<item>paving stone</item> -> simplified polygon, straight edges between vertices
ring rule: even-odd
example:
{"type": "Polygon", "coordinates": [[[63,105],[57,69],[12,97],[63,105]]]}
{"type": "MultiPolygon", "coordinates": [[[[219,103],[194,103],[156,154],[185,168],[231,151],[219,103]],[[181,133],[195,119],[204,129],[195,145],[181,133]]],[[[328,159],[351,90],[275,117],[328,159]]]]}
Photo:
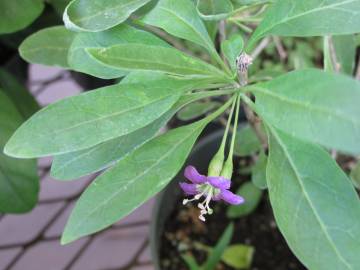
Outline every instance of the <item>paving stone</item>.
{"type": "Polygon", "coordinates": [[[66,224],[71,212],[74,207],[75,203],[74,202],[68,204],[64,212],[62,212],[61,216],[60,214],[45,233],[44,235],[46,239],[47,238],[60,237],[66,224]]]}
{"type": "Polygon", "coordinates": [[[42,168],[48,167],[52,164],[53,158],[51,157],[45,157],[43,158],[39,158],[38,161],[38,166],[42,168]]]}
{"type": "Polygon", "coordinates": [[[58,203],[44,204],[38,206],[28,214],[20,215],[7,215],[3,217],[0,223],[0,247],[3,246],[17,244],[24,244],[30,242],[36,238],[42,232],[44,228],[54,216],[56,216],[61,209],[64,205],[64,202],[60,202],[58,203]]]}
{"type": "Polygon", "coordinates": [[[33,246],[27,250],[24,254],[16,263],[11,269],[12,270],[63,270],[76,256],[79,250],[84,246],[88,239],[82,239],[70,244],[65,246],[61,246],[58,240],[51,241],[47,242],[41,242],[33,246]]]}
{"type": "Polygon", "coordinates": [[[119,268],[124,266],[129,263],[136,252],[140,249],[148,234],[148,229],[146,225],[129,229],[114,229],[106,231],[97,236],[78,261],[74,265],[70,270],[93,270],[119,268]]]}
{"type": "Polygon", "coordinates": [[[133,223],[141,222],[146,221],[150,221],[152,214],[152,210],[155,202],[155,198],[152,198],[144,204],[138,208],[133,212],[126,217],[121,220],[116,224],[119,225],[127,225],[133,223]]]}
{"type": "MultiPolygon", "coordinates": [[[[69,79],[70,80],[62,80],[58,82],[50,84],[44,91],[37,95],[37,100],[39,104],[43,106],[48,104],[53,103],[66,97],[73,96],[82,92],[80,86],[73,81],[69,79]]],[[[32,81],[45,80],[56,77],[62,70],[58,68],[47,67],[40,65],[30,65],[30,77],[32,81]]],[[[30,89],[33,93],[39,86],[35,84],[30,84],[30,89]]]]}
{"type": "Polygon", "coordinates": [[[16,257],[21,252],[22,248],[10,248],[12,249],[8,249],[0,250],[0,270],[5,270],[16,257]]]}
{"type": "Polygon", "coordinates": [[[137,266],[131,269],[132,270],[155,270],[154,266],[150,265],[145,265],[147,266],[137,266]]]}
{"type": "Polygon", "coordinates": [[[139,258],[139,262],[142,263],[147,263],[152,261],[151,252],[150,246],[148,246],[142,253],[139,258]]]}
{"type": "Polygon", "coordinates": [[[75,197],[80,194],[93,178],[90,176],[84,177],[74,181],[62,181],[56,180],[52,178],[47,174],[41,183],[41,188],[39,198],[40,198],[40,202],[48,200],[66,199],[75,197]]]}

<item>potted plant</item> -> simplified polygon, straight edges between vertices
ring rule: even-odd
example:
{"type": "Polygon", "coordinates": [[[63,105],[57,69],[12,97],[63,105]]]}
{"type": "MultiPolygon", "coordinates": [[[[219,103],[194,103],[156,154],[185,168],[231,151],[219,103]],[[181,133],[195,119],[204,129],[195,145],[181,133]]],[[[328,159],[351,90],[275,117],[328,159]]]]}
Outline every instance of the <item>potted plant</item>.
{"type": "MultiPolygon", "coordinates": [[[[240,175],[234,169],[249,169],[234,162],[236,139],[238,119],[241,106],[261,146],[252,156],[255,172],[267,177],[256,177],[255,186],[267,187],[267,192],[276,223],[288,246],[305,267],[311,269],[355,269],[359,266],[360,204],[354,185],[333,158],[346,154],[353,164],[360,151],[359,135],[360,97],[360,83],[353,78],[355,53],[354,33],[360,33],[360,1],[223,1],[222,6],[216,2],[204,0],[159,0],[157,4],[140,15],[134,13],[151,1],[106,1],[73,0],[66,6],[63,17],[65,25],[44,29],[30,37],[20,47],[21,55],[30,62],[61,66],[105,79],[123,79],[119,83],[63,100],[45,108],[26,121],[13,135],[4,148],[5,154],[18,158],[54,157],[52,173],[57,179],[70,180],[96,171],[105,170],[85,191],[77,202],[63,234],[62,243],[66,244],[107,227],[121,219],[167,186],[182,168],[197,139],[208,124],[221,117],[225,130],[213,156],[209,156],[206,168],[196,168],[187,163],[185,174],[188,181],[182,181],[179,187],[185,192],[183,204],[195,205],[198,222],[215,217],[214,207],[222,207],[222,200],[232,205],[242,205],[253,198],[236,191],[236,178],[240,175]],[[297,70],[265,70],[270,66],[263,61],[259,69],[251,70],[251,63],[256,67],[259,55],[267,46],[273,35],[280,37],[323,37],[324,66],[297,70]],[[206,116],[190,124],[162,133],[157,133],[179,110],[196,101],[215,97],[220,103],[205,111],[206,116]]],[[[202,247],[209,250],[209,258],[229,237],[232,225],[227,229],[221,227],[212,246],[202,247]]],[[[284,41],[274,38],[274,43],[283,62],[293,61],[295,67],[302,67],[307,63],[303,57],[285,57],[282,50],[284,41]]],[[[183,254],[188,266],[194,262],[201,268],[209,265],[206,259],[198,260],[190,254],[183,254]]],[[[223,210],[223,215],[239,210],[223,210]]],[[[249,259],[251,248],[247,244],[246,248],[249,259]]],[[[246,141],[239,147],[250,147],[246,141]]]]}

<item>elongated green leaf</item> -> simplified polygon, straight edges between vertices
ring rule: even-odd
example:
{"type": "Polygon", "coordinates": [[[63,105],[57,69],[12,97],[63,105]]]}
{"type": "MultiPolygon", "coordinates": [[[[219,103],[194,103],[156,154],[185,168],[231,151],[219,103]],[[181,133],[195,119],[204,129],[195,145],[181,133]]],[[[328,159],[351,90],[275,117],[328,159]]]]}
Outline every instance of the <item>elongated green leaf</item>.
{"type": "Polygon", "coordinates": [[[267,157],[263,151],[262,151],[259,156],[258,159],[255,164],[252,168],[252,173],[251,180],[254,185],[258,188],[261,189],[265,189],[267,188],[266,177],[267,157]]]}
{"type": "Polygon", "coordinates": [[[86,52],[86,48],[104,48],[119,44],[132,44],[136,43],[169,47],[167,43],[152,34],[135,28],[125,24],[122,24],[111,29],[105,31],[93,33],[94,32],[88,32],[78,33],[71,45],[68,57],[68,62],[72,69],[98,77],[105,79],[110,79],[122,77],[128,73],[128,71],[110,67],[103,64],[97,61],[86,52]]]}
{"type": "Polygon", "coordinates": [[[283,36],[311,36],[334,35],[340,35],[356,33],[360,32],[360,0],[305,0],[299,1],[285,0],[275,2],[267,12],[265,17],[252,36],[247,47],[251,48],[257,40],[267,35],[271,34],[283,36]]]}
{"type": "Polygon", "coordinates": [[[204,24],[198,14],[197,15],[195,4],[190,0],[160,0],[156,7],[142,19],[143,22],[163,29],[167,32],[173,35],[193,42],[204,47],[212,54],[216,53],[212,40],[209,35],[204,24]]]}
{"type": "Polygon", "coordinates": [[[360,264],[360,247],[359,243],[360,235],[360,201],[350,181],[338,166],[331,158],[328,153],[318,146],[307,143],[273,128],[269,128],[269,137],[270,151],[267,170],[267,179],[271,203],[277,223],[288,244],[297,257],[310,269],[326,269],[330,270],[347,269],[356,269],[360,264]]]}
{"type": "Polygon", "coordinates": [[[177,115],[178,118],[183,121],[188,121],[194,119],[203,115],[217,107],[219,107],[220,103],[215,101],[203,102],[198,101],[200,102],[195,102],[188,105],[180,111],[177,115]]]}
{"type": "Polygon", "coordinates": [[[192,255],[188,255],[186,254],[181,256],[182,258],[189,268],[189,270],[201,270],[201,268],[197,263],[195,259],[192,255]]]}
{"type": "Polygon", "coordinates": [[[30,93],[24,86],[20,84],[14,76],[3,69],[0,69],[0,87],[7,96],[11,99],[13,103],[16,107],[18,112],[21,114],[23,119],[25,120],[27,119],[40,109],[40,108],[33,96],[30,93]]]}
{"type": "Polygon", "coordinates": [[[217,21],[225,19],[233,12],[233,6],[231,1],[229,0],[224,0],[220,1],[216,0],[197,0],[197,4],[196,9],[198,13],[202,19],[212,21],[212,20],[217,21]]]}
{"type": "Polygon", "coordinates": [[[244,157],[252,155],[261,150],[261,144],[256,134],[252,128],[249,124],[245,124],[239,128],[237,134],[234,147],[234,153],[235,155],[244,157]]]}
{"type": "Polygon", "coordinates": [[[29,158],[42,156],[62,154],[88,148],[98,144],[130,133],[149,124],[170,109],[184,91],[193,86],[192,82],[168,78],[149,83],[116,85],[106,87],[63,100],[49,106],[37,113],[18,129],[5,147],[5,153],[15,157],[29,158]]]}
{"type": "Polygon", "coordinates": [[[65,228],[62,239],[63,244],[69,243],[81,237],[95,232],[105,228],[128,214],[162,189],[167,185],[182,167],[196,140],[205,126],[227,108],[233,98],[214,114],[191,125],[172,130],[148,142],[120,161],[111,169],[107,171],[95,180],[86,190],[80,198],[75,207],[65,228]]]}
{"type": "Polygon", "coordinates": [[[221,45],[222,52],[223,52],[231,67],[233,71],[236,71],[236,58],[240,55],[243,50],[244,46],[244,42],[242,36],[237,34],[235,34],[231,36],[229,40],[225,40],[221,45]]]}
{"type": "Polygon", "coordinates": [[[189,56],[176,49],[157,46],[153,46],[138,44],[122,44],[103,49],[90,48],[86,50],[96,59],[102,63],[111,67],[118,68],[122,70],[135,71],[146,71],[146,70],[163,72],[176,75],[188,75],[206,77],[213,77],[223,81],[229,80],[224,73],[215,67],[200,60],[189,56]]]}
{"type": "Polygon", "coordinates": [[[0,213],[22,213],[31,210],[37,202],[39,187],[37,173],[37,165],[35,160],[19,160],[5,156],[2,151],[5,144],[17,127],[22,123],[23,119],[10,99],[0,90],[0,170],[0,213]]]}
{"type": "Polygon", "coordinates": [[[65,68],[69,67],[67,59],[69,49],[72,42],[75,36],[75,33],[68,30],[62,26],[56,26],[54,27],[46,28],[39,31],[27,38],[21,45],[19,49],[21,57],[27,61],[31,63],[35,63],[40,64],[51,66],[57,66],[65,68]]]}
{"type": "Polygon", "coordinates": [[[111,165],[120,160],[155,136],[159,129],[167,123],[180,108],[196,100],[216,95],[223,95],[228,93],[224,92],[209,91],[207,92],[200,92],[192,94],[188,94],[181,97],[179,101],[167,112],[158,119],[143,128],[128,134],[97,145],[91,148],[54,157],[51,170],[52,176],[57,179],[68,180],[75,179],[88,174],[99,171],[111,165]]]}
{"type": "Polygon", "coordinates": [[[74,0],[66,7],[63,19],[67,28],[77,31],[84,31],[97,32],[109,29],[123,22],[135,11],[150,1],[151,0],[74,0]]]}
{"type": "Polygon", "coordinates": [[[346,76],[327,73],[313,69],[295,71],[279,77],[269,82],[260,84],[254,87],[254,91],[256,98],[256,106],[260,115],[273,125],[282,130],[301,138],[349,153],[359,154],[360,152],[360,82],[352,79],[346,76]]]}
{"type": "Polygon", "coordinates": [[[255,250],[254,247],[246,245],[238,244],[237,245],[233,245],[228,247],[225,251],[222,257],[222,260],[228,265],[235,268],[236,269],[250,269],[252,263],[255,250]]]}
{"type": "Polygon", "coordinates": [[[251,182],[246,182],[240,187],[236,193],[245,199],[244,203],[240,205],[233,205],[228,208],[226,213],[227,217],[232,218],[237,218],[248,215],[249,214],[253,212],[259,204],[261,200],[262,195],[262,191],[251,182]]]}
{"type": "Polygon", "coordinates": [[[356,188],[360,189],[360,163],[359,161],[351,171],[350,176],[356,188]]]}
{"type": "Polygon", "coordinates": [[[220,261],[226,249],[229,245],[231,241],[233,234],[234,230],[234,226],[233,223],[230,223],[225,230],[222,235],[218,242],[214,248],[210,253],[208,258],[202,268],[204,270],[213,270],[220,261]]]}
{"type": "Polygon", "coordinates": [[[26,27],[32,23],[41,13],[43,11],[44,5],[43,1],[39,0],[12,0],[10,1],[0,1],[0,9],[2,12],[0,18],[0,34],[10,33],[18,31],[26,27]]]}
{"type": "Polygon", "coordinates": [[[341,36],[333,36],[333,42],[337,60],[341,72],[342,72],[351,76],[353,75],[355,66],[356,54],[356,50],[357,46],[355,40],[355,36],[353,35],[343,35],[341,36]]]}

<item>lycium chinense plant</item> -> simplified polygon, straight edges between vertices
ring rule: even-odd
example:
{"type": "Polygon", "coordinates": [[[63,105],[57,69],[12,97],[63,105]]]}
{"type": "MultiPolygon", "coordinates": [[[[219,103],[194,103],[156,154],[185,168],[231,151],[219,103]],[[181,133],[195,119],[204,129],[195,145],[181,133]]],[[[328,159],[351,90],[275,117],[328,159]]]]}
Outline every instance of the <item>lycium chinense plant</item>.
{"type": "MultiPolygon", "coordinates": [[[[277,224],[291,249],[307,268],[319,270],[358,269],[360,264],[360,207],[359,198],[350,180],[330,155],[329,150],[355,157],[360,154],[360,83],[354,78],[355,50],[359,43],[356,33],[360,33],[360,0],[308,0],[254,1],[222,0],[226,5],[220,10],[208,0],[120,0],[114,1],[92,0],[73,0],[67,6],[63,16],[65,25],[44,29],[25,40],[19,49],[22,57],[30,62],[62,67],[105,79],[122,79],[119,83],[62,100],[43,109],[28,120],[16,131],[3,149],[7,155],[18,158],[32,158],[53,156],[52,175],[57,179],[68,180],[98,171],[105,170],[85,191],[78,201],[66,226],[62,239],[65,244],[108,227],[130,213],[165,187],[181,169],[194,144],[204,128],[230,108],[235,106],[234,129],[227,158],[225,160],[224,142],[211,162],[207,176],[201,175],[192,167],[186,167],[185,175],[193,184],[180,184],[186,193],[206,200],[199,203],[201,219],[212,212],[209,201],[221,199],[234,204],[242,203],[242,199],[229,191],[232,168],[233,141],[236,135],[237,115],[241,104],[252,127],[269,154],[262,156],[263,169],[266,173],[266,185],[277,224]],[[324,70],[302,68],[276,76],[272,72],[256,77],[263,71],[258,63],[264,48],[274,42],[281,53],[281,37],[311,37],[324,36],[324,70]],[[157,133],[179,110],[203,99],[221,96],[224,102],[206,111],[203,119],[161,134],[157,133]],[[259,68],[255,70],[248,69],[252,62],[259,68]]],[[[223,141],[229,136],[227,127],[223,141]]]]}

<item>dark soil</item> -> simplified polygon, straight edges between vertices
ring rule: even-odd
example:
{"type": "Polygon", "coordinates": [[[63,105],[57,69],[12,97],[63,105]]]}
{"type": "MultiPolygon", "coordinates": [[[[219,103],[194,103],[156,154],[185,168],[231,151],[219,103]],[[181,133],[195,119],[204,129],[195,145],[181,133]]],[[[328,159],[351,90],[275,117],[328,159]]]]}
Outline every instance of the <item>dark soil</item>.
{"type": "MultiPolygon", "coordinates": [[[[203,263],[206,259],[207,254],[205,246],[214,247],[218,240],[227,226],[231,221],[226,216],[227,205],[223,203],[213,203],[214,213],[212,216],[208,216],[205,224],[198,219],[199,212],[195,204],[187,206],[182,206],[182,198],[179,198],[177,206],[165,224],[165,231],[162,237],[162,246],[160,247],[161,265],[161,270],[184,270],[188,269],[185,263],[182,261],[181,254],[192,254],[198,263],[203,263]]],[[[251,270],[299,270],[306,269],[291,252],[275,223],[273,215],[267,195],[265,195],[255,212],[248,216],[233,220],[235,227],[232,243],[252,245],[255,249],[251,270]]],[[[222,270],[234,269],[221,263],[215,269],[222,270]]],[[[236,190],[237,186],[244,180],[237,179],[232,190],[236,190]]]]}

